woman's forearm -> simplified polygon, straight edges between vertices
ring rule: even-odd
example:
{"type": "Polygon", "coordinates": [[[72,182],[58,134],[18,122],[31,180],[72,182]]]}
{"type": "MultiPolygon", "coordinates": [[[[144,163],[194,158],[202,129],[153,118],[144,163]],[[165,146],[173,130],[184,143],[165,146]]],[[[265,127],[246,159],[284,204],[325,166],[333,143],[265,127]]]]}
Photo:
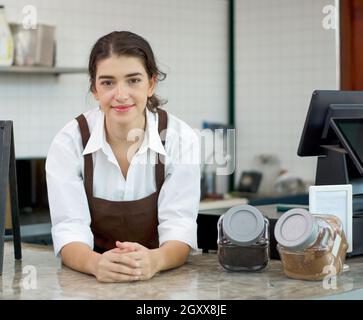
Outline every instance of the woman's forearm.
{"type": "Polygon", "coordinates": [[[156,262],[157,268],[156,266],[157,272],[170,269],[180,266],[186,262],[188,258],[190,250],[190,247],[186,244],[180,241],[167,241],[160,247],[156,249],[153,249],[154,258],[156,262]]]}
{"type": "Polygon", "coordinates": [[[95,252],[87,245],[83,243],[79,242],[71,242],[63,247],[61,251],[62,262],[68,267],[81,272],[94,275],[96,274],[96,267],[101,255],[95,252]]]}

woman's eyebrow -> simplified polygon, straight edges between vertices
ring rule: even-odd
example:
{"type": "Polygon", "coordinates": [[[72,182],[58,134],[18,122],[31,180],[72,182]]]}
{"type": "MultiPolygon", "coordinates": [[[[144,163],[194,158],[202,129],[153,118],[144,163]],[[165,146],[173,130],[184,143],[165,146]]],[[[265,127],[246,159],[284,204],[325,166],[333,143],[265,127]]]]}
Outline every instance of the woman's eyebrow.
{"type": "MultiPolygon", "coordinates": [[[[143,76],[143,74],[139,72],[135,72],[135,73],[126,74],[125,77],[126,78],[132,77],[135,76],[143,76]]],[[[102,75],[97,78],[99,79],[115,79],[115,77],[111,75],[102,75]]]]}
{"type": "Polygon", "coordinates": [[[125,75],[125,78],[136,76],[142,76],[142,73],[138,72],[134,72],[136,73],[132,73],[125,75]]]}
{"type": "Polygon", "coordinates": [[[110,75],[102,75],[97,78],[99,79],[115,79],[115,77],[110,75]]]}

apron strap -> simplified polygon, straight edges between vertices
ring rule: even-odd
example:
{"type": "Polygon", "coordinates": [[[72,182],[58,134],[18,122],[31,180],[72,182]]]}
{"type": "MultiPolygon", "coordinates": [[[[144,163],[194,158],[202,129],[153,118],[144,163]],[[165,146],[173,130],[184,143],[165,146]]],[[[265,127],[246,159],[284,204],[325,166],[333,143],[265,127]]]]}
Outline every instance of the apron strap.
{"type": "MultiPolygon", "coordinates": [[[[84,183],[87,197],[89,206],[91,206],[91,204],[90,200],[92,199],[93,191],[93,163],[92,154],[90,153],[85,155],[84,156],[84,183]]],[[[79,125],[80,130],[82,139],[83,148],[85,149],[86,146],[90,137],[90,134],[88,124],[86,119],[83,114],[80,114],[76,119],[79,125]]]]}
{"type": "MultiPolygon", "coordinates": [[[[159,194],[165,178],[165,156],[158,153],[157,163],[156,163],[155,168],[155,172],[156,186],[159,194]]],[[[166,132],[167,126],[167,114],[165,110],[159,109],[158,110],[159,119],[158,128],[159,136],[160,136],[163,146],[165,147],[166,132]]]]}

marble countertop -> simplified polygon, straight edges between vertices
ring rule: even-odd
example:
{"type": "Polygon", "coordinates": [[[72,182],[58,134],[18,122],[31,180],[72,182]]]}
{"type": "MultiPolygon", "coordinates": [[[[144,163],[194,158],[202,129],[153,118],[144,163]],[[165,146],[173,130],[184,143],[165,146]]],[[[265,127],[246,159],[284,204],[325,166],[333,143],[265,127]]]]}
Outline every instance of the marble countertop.
{"type": "Polygon", "coordinates": [[[130,283],[115,283],[111,284],[99,283],[94,277],[74,271],[62,265],[59,259],[55,258],[51,246],[32,245],[23,243],[22,248],[23,257],[22,261],[14,261],[12,242],[5,242],[4,268],[3,273],[0,277],[0,299],[143,299],[147,300],[170,299],[202,300],[219,299],[233,300],[238,299],[305,299],[326,298],[330,296],[350,292],[363,288],[363,257],[350,258],[345,262],[350,268],[337,276],[335,290],[334,285],[329,289],[325,289],[322,281],[314,282],[289,279],[283,274],[280,261],[272,260],[267,268],[259,272],[243,272],[233,273],[225,271],[218,263],[217,254],[213,252],[202,254],[191,255],[187,263],[176,269],[159,273],[153,278],[147,281],[141,281],[130,283]]]}

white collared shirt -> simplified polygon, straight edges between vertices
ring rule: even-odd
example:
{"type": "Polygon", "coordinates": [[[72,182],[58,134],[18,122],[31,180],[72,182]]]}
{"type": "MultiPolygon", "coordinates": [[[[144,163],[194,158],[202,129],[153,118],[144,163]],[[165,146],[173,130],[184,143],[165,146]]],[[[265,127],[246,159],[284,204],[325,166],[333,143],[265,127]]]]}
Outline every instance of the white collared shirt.
{"type": "Polygon", "coordinates": [[[94,243],[93,235],[90,228],[91,218],[83,181],[84,171],[84,154],[92,153],[94,169],[93,196],[109,200],[118,201],[138,200],[147,196],[156,191],[155,174],[155,161],[157,152],[165,156],[165,180],[160,192],[158,200],[158,229],[160,245],[169,240],[178,240],[188,244],[192,249],[197,250],[197,226],[196,221],[199,207],[200,193],[200,159],[199,140],[195,132],[183,121],[168,113],[168,124],[165,147],[162,144],[158,131],[158,115],[153,113],[146,109],[146,129],[143,141],[139,149],[132,158],[125,180],[113,151],[106,140],[104,121],[104,113],[98,108],[83,113],[87,120],[90,132],[90,138],[84,151],[78,123],[75,119],[69,122],[54,138],[49,149],[46,162],[46,174],[50,212],[52,225],[52,235],[55,255],[58,256],[63,246],[71,242],[82,242],[93,248],[94,243]]]}

